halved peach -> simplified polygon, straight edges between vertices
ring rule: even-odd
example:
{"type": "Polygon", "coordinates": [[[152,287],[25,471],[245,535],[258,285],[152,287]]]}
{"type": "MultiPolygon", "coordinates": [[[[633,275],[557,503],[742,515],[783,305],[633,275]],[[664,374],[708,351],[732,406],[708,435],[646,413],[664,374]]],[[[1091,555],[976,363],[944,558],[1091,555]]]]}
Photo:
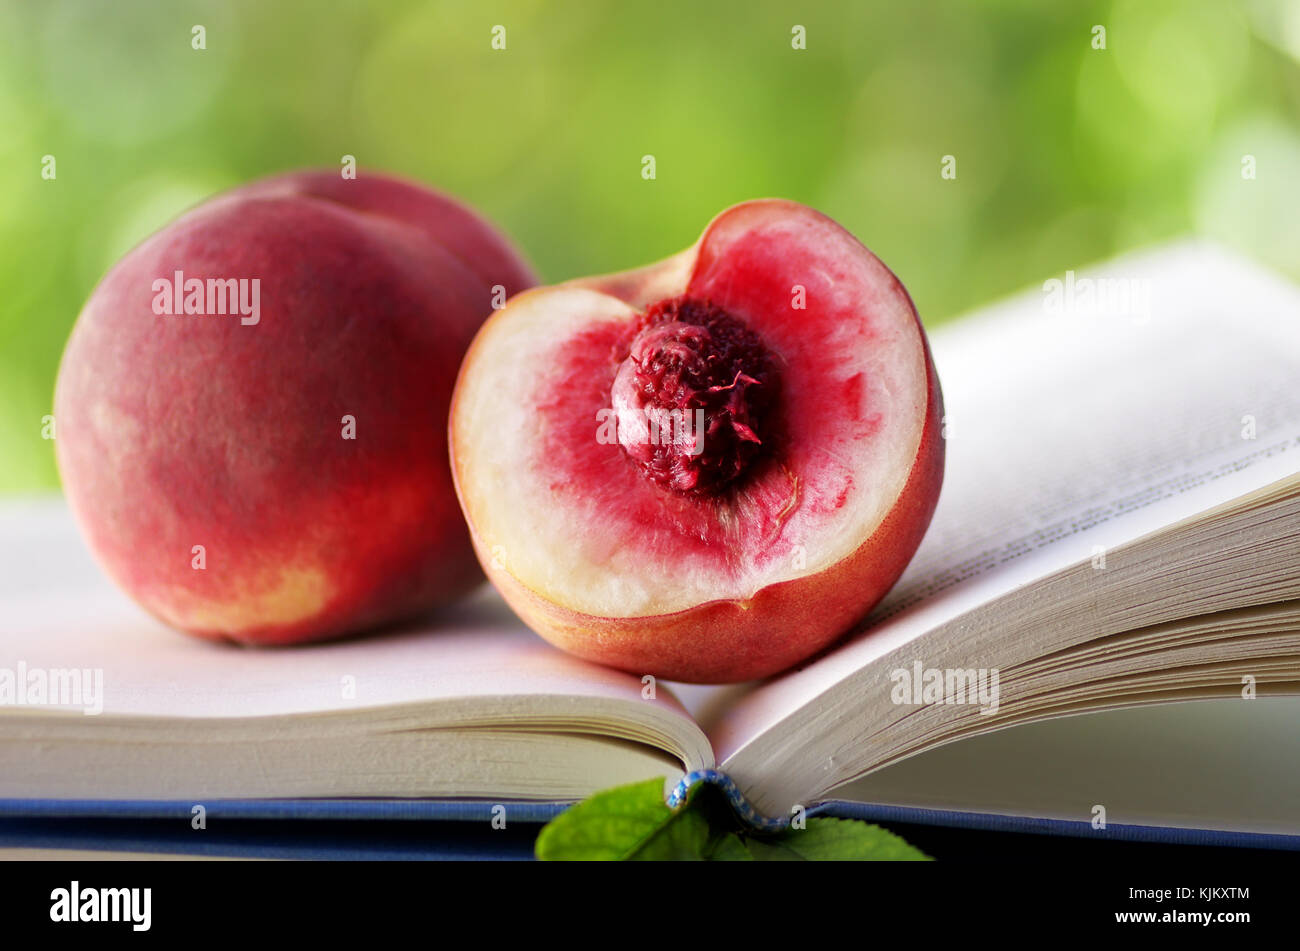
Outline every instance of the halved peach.
{"type": "Polygon", "coordinates": [[[733,682],[771,675],[802,661],[841,636],[883,597],[908,564],[929,524],[943,480],[942,396],[923,330],[906,290],[881,261],[834,221],[797,203],[763,199],[731,207],[712,221],[694,247],[649,268],[528,291],[514,298],[480,329],[462,366],[453,400],[450,433],[454,478],[476,551],[489,577],[524,620],[550,642],[579,656],[636,673],[695,682],[733,682]]]}

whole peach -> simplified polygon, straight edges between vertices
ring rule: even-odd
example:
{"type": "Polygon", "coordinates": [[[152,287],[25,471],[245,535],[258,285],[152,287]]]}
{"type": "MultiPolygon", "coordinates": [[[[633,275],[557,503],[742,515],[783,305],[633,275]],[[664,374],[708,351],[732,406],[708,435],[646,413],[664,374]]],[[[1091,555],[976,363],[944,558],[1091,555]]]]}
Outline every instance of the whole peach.
{"type": "Polygon", "coordinates": [[[535,282],[529,268],[493,228],[465,206],[418,185],[364,172],[348,181],[335,172],[293,173],[250,184],[200,205],[133,250],[108,273],[84,306],[62,358],[55,398],[57,456],[66,495],[95,556],[122,588],[161,620],[196,635],[257,644],[290,643],[343,635],[421,612],[463,593],[481,580],[453,489],[445,438],[450,398],[460,359],[492,306],[535,282]]]}

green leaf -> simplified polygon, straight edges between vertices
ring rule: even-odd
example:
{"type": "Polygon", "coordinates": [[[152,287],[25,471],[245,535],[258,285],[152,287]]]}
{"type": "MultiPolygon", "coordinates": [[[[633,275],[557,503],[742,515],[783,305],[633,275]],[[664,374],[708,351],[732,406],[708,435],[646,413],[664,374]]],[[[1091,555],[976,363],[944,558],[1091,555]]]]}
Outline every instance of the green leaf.
{"type": "Polygon", "coordinates": [[[735,833],[729,833],[716,838],[706,853],[706,858],[711,861],[754,861],[754,856],[739,835],[735,833]]]}
{"type": "Polygon", "coordinates": [[[793,850],[788,848],[781,844],[778,837],[746,838],[745,845],[754,861],[805,861],[803,857],[793,850]]]}
{"type": "Polygon", "coordinates": [[[709,839],[709,823],[702,814],[688,806],[675,813],[664,802],[662,778],[605,790],[565,811],[542,829],[535,846],[536,857],[543,860],[701,860],[709,839]]]}
{"type": "Polygon", "coordinates": [[[661,778],[605,790],[565,811],[541,830],[534,851],[541,860],[622,860],[797,861],[820,860],[929,860],[924,854],[885,829],[856,820],[821,818],[808,819],[804,829],[790,829],[775,835],[757,836],[739,829],[738,822],[717,791],[708,786],[695,791],[687,803],[675,811],[665,804],[661,778]]]}
{"type": "Polygon", "coordinates": [[[898,836],[879,827],[857,820],[829,818],[808,819],[805,829],[790,829],[776,836],[761,840],[751,840],[748,845],[755,858],[762,860],[863,860],[888,861],[928,861],[929,857],[898,836]]]}
{"type": "Polygon", "coordinates": [[[688,806],[675,813],[670,812],[670,819],[657,830],[626,858],[633,860],[652,861],[695,861],[704,860],[710,833],[708,821],[699,811],[688,806]]]}

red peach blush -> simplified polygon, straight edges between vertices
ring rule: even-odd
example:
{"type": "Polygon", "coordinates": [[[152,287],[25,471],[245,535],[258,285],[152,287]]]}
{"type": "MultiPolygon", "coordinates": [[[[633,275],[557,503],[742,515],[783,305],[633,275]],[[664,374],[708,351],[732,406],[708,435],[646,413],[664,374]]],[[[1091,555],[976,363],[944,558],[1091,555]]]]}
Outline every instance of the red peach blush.
{"type": "Polygon", "coordinates": [[[486,222],[460,204],[414,184],[367,173],[346,182],[333,172],[284,175],[221,195],[184,216],[133,250],[110,271],[88,300],[65,350],[56,390],[57,454],[66,494],[93,552],[109,574],[146,609],[177,628],[207,637],[259,644],[284,644],[351,633],[426,610],[464,593],[482,579],[454,495],[444,432],[459,359],[492,306],[493,284],[512,294],[534,282],[528,268],[486,222]],[[258,282],[258,319],[210,313],[158,314],[158,283],[179,274],[187,279],[258,282]]]}

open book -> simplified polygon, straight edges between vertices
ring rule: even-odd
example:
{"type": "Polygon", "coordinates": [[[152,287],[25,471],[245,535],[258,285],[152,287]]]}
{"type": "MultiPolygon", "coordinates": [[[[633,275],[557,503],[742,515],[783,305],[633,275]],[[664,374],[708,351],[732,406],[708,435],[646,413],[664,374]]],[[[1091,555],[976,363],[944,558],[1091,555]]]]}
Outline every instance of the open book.
{"type": "Polygon", "coordinates": [[[715,768],[729,774],[760,814],[787,817],[795,806],[879,817],[925,811],[1048,819],[1088,826],[1103,806],[1108,824],[1300,835],[1300,584],[1300,290],[1211,245],[1181,244],[1117,260],[1086,276],[1069,275],[931,336],[949,415],[947,475],[935,520],[913,564],[861,629],[803,667],[763,684],[713,688],[655,684],[561,654],[524,628],[490,589],[421,625],[357,640],[291,649],[242,649],[198,641],[165,629],[116,592],[91,562],[61,501],[39,500],[0,507],[0,799],[21,800],[390,799],[563,803],[617,783],[715,768]]]}

